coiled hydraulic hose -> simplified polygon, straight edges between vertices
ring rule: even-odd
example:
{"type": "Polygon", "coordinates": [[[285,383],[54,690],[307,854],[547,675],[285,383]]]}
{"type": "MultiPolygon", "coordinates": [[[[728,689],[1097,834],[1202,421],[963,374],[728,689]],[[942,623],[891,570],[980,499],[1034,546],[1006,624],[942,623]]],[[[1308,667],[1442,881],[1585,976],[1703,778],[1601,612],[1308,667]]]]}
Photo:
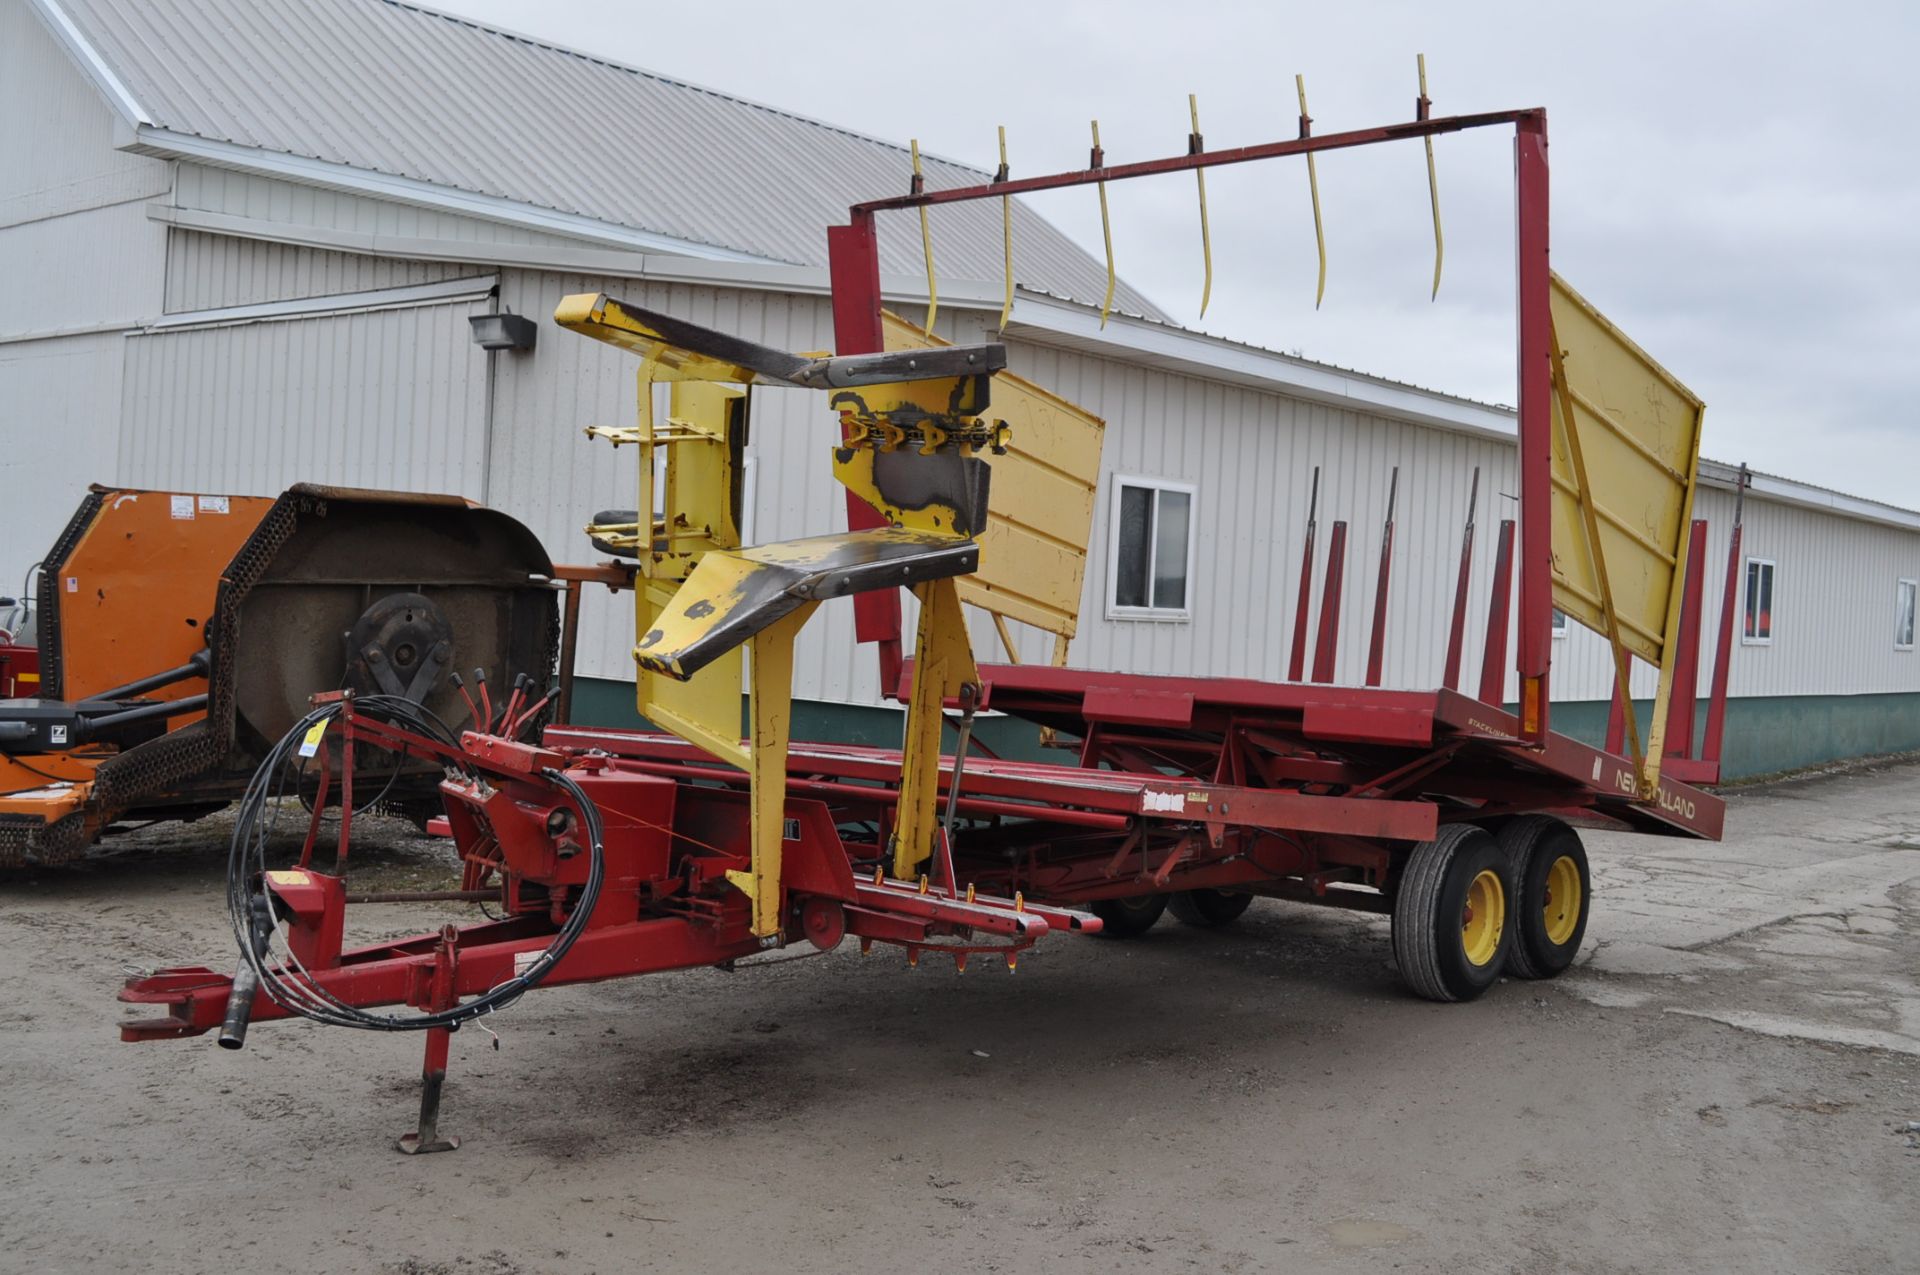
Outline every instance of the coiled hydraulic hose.
{"type": "MultiPolygon", "coordinates": [[[[336,701],[311,710],[273,747],[254,774],[241,800],[230,849],[227,887],[229,911],[242,960],[235,988],[254,981],[272,1002],[288,1012],[324,1024],[379,1031],[409,1031],[452,1027],[508,1006],[543,980],[568,952],[584,930],[598,900],[604,878],[604,826],[596,806],[577,782],[559,769],[544,769],[543,776],[565,793],[579,814],[589,842],[589,874],[571,911],[547,948],[528,967],[473,999],[443,1011],[381,1015],[345,1003],[321,987],[289,949],[276,959],[273,940],[281,934],[278,925],[260,926],[262,883],[274,820],[268,809],[282,796],[300,743],[314,727],[341,714],[344,703],[336,701]]],[[[455,748],[458,740],[444,721],[420,704],[400,697],[368,694],[352,701],[356,713],[413,731],[455,748]]],[[[232,1006],[219,1042],[232,1049],[241,1047],[252,1002],[249,995],[245,1007],[232,1006]]]]}

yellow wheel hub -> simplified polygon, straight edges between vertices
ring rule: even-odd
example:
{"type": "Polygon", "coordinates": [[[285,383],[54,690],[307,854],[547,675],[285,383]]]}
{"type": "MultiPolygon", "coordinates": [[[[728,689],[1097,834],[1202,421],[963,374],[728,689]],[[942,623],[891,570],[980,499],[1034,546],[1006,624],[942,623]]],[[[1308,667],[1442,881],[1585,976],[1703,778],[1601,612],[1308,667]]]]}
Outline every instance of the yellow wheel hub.
{"type": "Polygon", "coordinates": [[[1556,946],[1561,946],[1570,941],[1577,927],[1583,907],[1583,890],[1578,866],[1571,857],[1562,855],[1553,862],[1547,874],[1545,895],[1543,901],[1543,920],[1546,937],[1556,946]]]}
{"type": "Polygon", "coordinates": [[[1505,927],[1506,900],[1503,885],[1497,872],[1488,869],[1480,872],[1469,885],[1462,915],[1462,937],[1464,952],[1470,964],[1483,967],[1490,963],[1498,952],[1505,927]]]}

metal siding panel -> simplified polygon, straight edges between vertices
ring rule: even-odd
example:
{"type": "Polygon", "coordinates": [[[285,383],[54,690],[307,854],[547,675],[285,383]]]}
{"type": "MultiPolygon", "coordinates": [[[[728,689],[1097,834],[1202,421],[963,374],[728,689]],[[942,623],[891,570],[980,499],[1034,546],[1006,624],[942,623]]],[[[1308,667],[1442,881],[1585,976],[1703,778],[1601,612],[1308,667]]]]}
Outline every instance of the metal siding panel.
{"type": "Polygon", "coordinates": [[[465,318],[480,309],[476,303],[438,304],[350,315],[331,315],[139,335],[127,340],[127,370],[120,408],[121,462],[113,479],[134,485],[269,496],[298,481],[443,492],[479,497],[485,373],[483,355],[468,343],[465,318]],[[416,393],[423,382],[432,388],[429,396],[416,393]]]}
{"type": "Polygon", "coordinates": [[[142,203],[130,202],[2,228],[0,231],[0,337],[52,332],[88,326],[144,320],[158,313],[162,298],[165,258],[163,229],[145,218],[142,203]]]}
{"type": "Polygon", "coordinates": [[[23,0],[0,0],[0,120],[0,228],[165,193],[172,179],[167,161],[122,153],[113,148],[114,115],[107,104],[23,0]]]}
{"type": "Polygon", "coordinates": [[[1388,472],[1395,463],[1402,468],[1384,681],[1391,686],[1432,686],[1439,680],[1469,474],[1476,463],[1484,468],[1464,664],[1470,679],[1477,675],[1502,491],[1513,491],[1512,449],[1500,444],[1017,341],[1009,354],[1014,370],[1100,413],[1108,420],[1106,479],[1099,495],[1082,630],[1071,651],[1072,664],[1153,672],[1279,677],[1285,668],[1312,467],[1323,466],[1322,495],[1309,632],[1316,623],[1328,535],[1335,519],[1350,523],[1337,673],[1343,681],[1364,675],[1388,472]],[[1114,473],[1176,479],[1197,484],[1194,618],[1186,622],[1110,620],[1105,617],[1110,490],[1114,473]]]}
{"type": "Polygon", "coordinates": [[[180,313],[241,305],[405,286],[471,275],[476,268],[462,263],[414,261],[321,250],[172,228],[168,233],[165,303],[166,313],[180,313]]]}
{"type": "Polygon", "coordinates": [[[81,498],[87,484],[112,478],[117,435],[113,422],[119,408],[123,337],[115,333],[0,345],[0,435],[9,441],[0,451],[0,537],[0,593],[12,594],[21,586],[28,568],[50,547],[81,498]]]}

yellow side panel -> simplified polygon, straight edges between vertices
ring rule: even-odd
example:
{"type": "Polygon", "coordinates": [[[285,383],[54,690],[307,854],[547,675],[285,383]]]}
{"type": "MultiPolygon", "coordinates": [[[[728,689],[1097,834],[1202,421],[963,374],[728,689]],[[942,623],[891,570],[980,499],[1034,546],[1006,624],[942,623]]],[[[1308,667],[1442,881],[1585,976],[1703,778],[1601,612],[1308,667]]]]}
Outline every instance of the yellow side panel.
{"type": "MultiPolygon", "coordinates": [[[[1101,462],[1104,420],[1007,371],[994,376],[988,419],[1007,421],[1011,432],[1007,455],[983,455],[992,468],[988,527],[978,538],[982,554],[978,571],[957,581],[964,602],[1069,638],[1076,630],[1101,462]]],[[[890,351],[948,345],[891,313],[884,314],[885,346],[890,351]]]]}
{"type": "MultiPolygon", "coordinates": [[[[711,748],[713,740],[737,745],[740,738],[744,661],[744,648],[735,648],[683,681],[656,673],[636,664],[637,710],[642,717],[711,748]]],[[[639,580],[640,633],[651,631],[678,588],[678,582],[639,580]]]]}
{"type": "Polygon", "coordinates": [[[678,522],[666,529],[677,552],[739,547],[741,477],[735,470],[729,433],[745,428],[746,392],[742,389],[713,383],[681,382],[671,388],[669,426],[694,436],[669,445],[665,507],[678,522]]]}
{"type": "MultiPolygon", "coordinates": [[[[1552,279],[1551,311],[1597,519],[1600,545],[1625,647],[1652,664],[1662,665],[1677,619],[1698,462],[1703,403],[1557,276],[1552,279]]],[[[1601,589],[1578,500],[1578,485],[1562,415],[1563,394],[1557,381],[1553,400],[1552,539],[1554,604],[1573,620],[1605,635],[1601,589]]]]}

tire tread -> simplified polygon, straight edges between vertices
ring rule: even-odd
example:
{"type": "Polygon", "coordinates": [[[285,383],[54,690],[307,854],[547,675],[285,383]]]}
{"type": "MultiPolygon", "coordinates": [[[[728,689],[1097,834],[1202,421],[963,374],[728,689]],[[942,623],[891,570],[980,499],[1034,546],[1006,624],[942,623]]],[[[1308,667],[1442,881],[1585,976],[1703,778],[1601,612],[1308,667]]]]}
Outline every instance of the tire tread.
{"type": "MultiPolygon", "coordinates": [[[[1517,817],[1504,824],[1496,835],[1496,841],[1505,855],[1515,886],[1516,908],[1523,907],[1533,858],[1548,839],[1564,833],[1572,837],[1584,860],[1584,847],[1578,847],[1578,833],[1563,820],[1548,815],[1530,814],[1517,817]]],[[[1528,927],[1530,920],[1515,910],[1515,934],[1507,958],[1507,970],[1512,976],[1529,980],[1542,980],[1556,977],[1564,968],[1542,963],[1531,949],[1528,927]]],[[[1591,915],[1592,893],[1589,871],[1584,882],[1582,905],[1587,917],[1591,915]]],[[[1586,921],[1584,916],[1575,935],[1584,936],[1586,921]]],[[[1577,936],[1573,943],[1577,953],[1579,940],[1577,936]]]]}
{"type": "Polygon", "coordinates": [[[1442,826],[1434,840],[1415,847],[1397,892],[1392,916],[1391,935],[1395,958],[1403,978],[1417,995],[1432,1001],[1457,1002],[1461,997],[1448,986],[1439,967],[1437,937],[1433,925],[1436,900],[1461,845],[1482,830],[1468,823],[1442,826]]]}
{"type": "MultiPolygon", "coordinates": [[[[1530,814],[1517,817],[1502,827],[1496,838],[1507,858],[1511,875],[1519,887],[1519,894],[1524,892],[1528,862],[1538,845],[1560,825],[1560,821],[1544,815],[1530,814]]],[[[1531,980],[1541,979],[1545,972],[1534,964],[1525,941],[1515,941],[1508,954],[1508,970],[1516,977],[1531,980]]],[[[1520,899],[1516,897],[1516,907],[1520,905],[1520,899]]]]}

